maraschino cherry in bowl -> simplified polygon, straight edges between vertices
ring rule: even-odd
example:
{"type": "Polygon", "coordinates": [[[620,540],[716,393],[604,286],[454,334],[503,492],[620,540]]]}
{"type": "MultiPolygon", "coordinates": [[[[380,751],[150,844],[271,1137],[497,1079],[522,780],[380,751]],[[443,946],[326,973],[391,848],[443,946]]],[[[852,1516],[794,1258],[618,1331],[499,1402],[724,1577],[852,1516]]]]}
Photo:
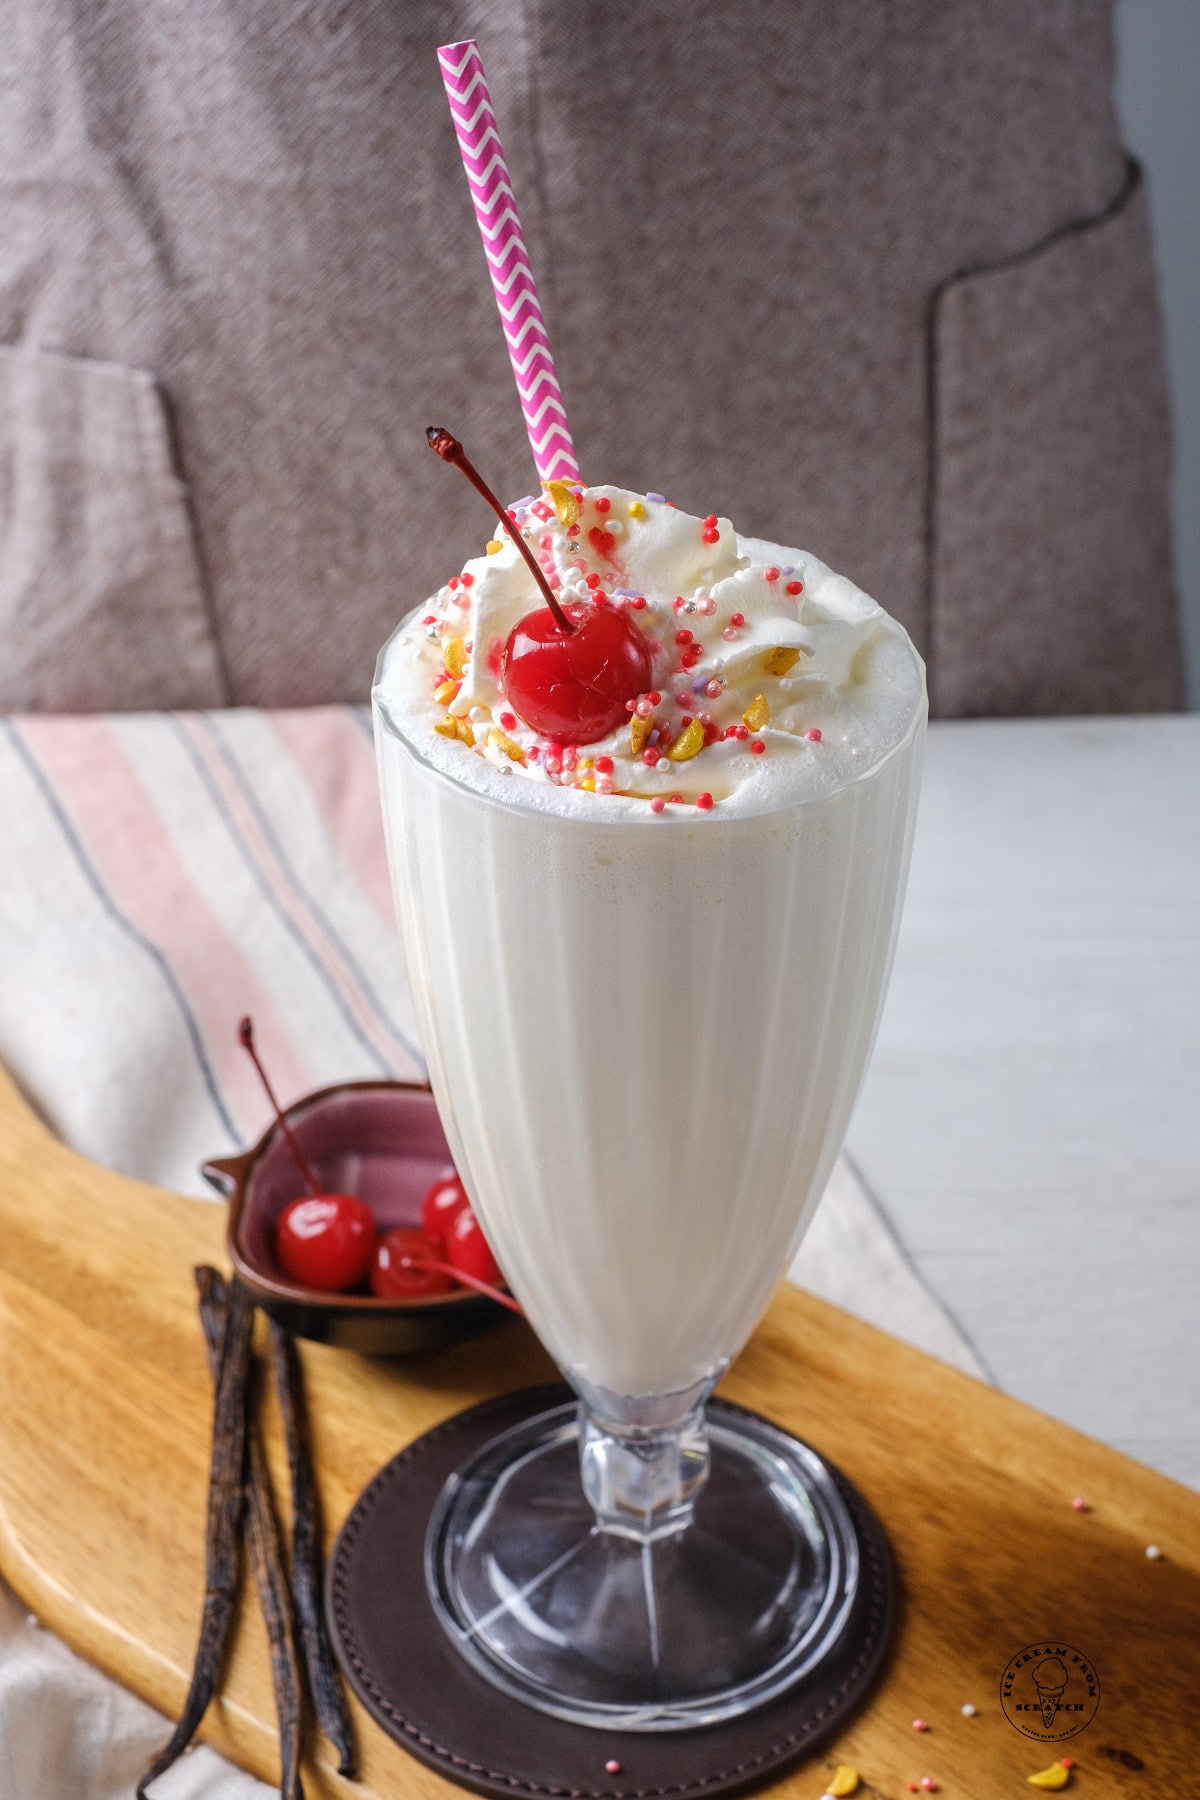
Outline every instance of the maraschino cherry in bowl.
{"type": "MultiPolygon", "coordinates": [[[[398,1355],[436,1349],[494,1326],[506,1316],[502,1302],[447,1278],[422,1284],[434,1291],[397,1294],[370,1292],[368,1270],[353,1291],[339,1291],[297,1278],[280,1260],[279,1222],[289,1207],[311,1196],[311,1187],[280,1124],[272,1123],[253,1146],[238,1156],[206,1161],[202,1173],[229,1201],[227,1244],[233,1268],[264,1311],[295,1335],[370,1355],[398,1355]]],[[[380,1247],[397,1231],[420,1232],[427,1197],[454,1178],[453,1161],[431,1091],[427,1086],[393,1081],[343,1083],[307,1094],[281,1114],[322,1196],[352,1196],[369,1207],[380,1247]]]]}

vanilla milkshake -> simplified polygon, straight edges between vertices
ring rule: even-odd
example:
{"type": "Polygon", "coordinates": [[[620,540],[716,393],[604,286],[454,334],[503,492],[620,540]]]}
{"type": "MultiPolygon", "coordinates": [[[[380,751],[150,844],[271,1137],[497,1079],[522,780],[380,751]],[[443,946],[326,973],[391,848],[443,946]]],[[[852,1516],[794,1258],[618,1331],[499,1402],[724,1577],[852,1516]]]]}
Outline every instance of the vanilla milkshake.
{"type": "Polygon", "coordinates": [[[556,595],[576,620],[607,608],[632,632],[648,677],[604,735],[573,745],[518,709],[561,704],[553,677],[522,687],[511,661],[515,629],[540,601],[531,573],[503,535],[404,621],[380,656],[374,698],[382,790],[397,907],[433,1086],[460,1173],[510,1285],[557,1363],[585,1395],[644,1397],[701,1391],[743,1345],[797,1247],[837,1155],[873,1041],[888,974],[909,853],[926,707],[922,665],[904,632],[861,592],[809,554],[738,536],[727,519],[684,515],[659,496],[560,484],[511,511],[556,595]]]}

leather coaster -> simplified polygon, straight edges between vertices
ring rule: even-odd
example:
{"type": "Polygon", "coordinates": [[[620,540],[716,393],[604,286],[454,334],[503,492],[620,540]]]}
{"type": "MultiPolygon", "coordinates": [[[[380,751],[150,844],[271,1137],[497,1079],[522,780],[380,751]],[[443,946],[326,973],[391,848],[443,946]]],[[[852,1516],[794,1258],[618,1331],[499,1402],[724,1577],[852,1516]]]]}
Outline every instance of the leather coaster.
{"type": "MultiPolygon", "coordinates": [[[[327,1574],[326,1606],[335,1649],[353,1689],[384,1730],[419,1759],[468,1789],[490,1796],[528,1795],[583,1800],[650,1800],[654,1797],[733,1794],[764,1784],[802,1759],[843,1722],[869,1689],[886,1651],[894,1609],[892,1562],[880,1523],[840,1471],[828,1465],[852,1516],[861,1543],[860,1591],[831,1658],[787,1693],[739,1719],[695,1730],[654,1733],[609,1732],[558,1720],[516,1701],[484,1680],[458,1655],[433,1613],[424,1582],[424,1541],[430,1513],[447,1477],[490,1438],[540,1411],[573,1398],[565,1384],[522,1390],[468,1409],[416,1440],[382,1469],[357,1500],[337,1539],[327,1574]],[[618,1775],[605,1773],[610,1759],[621,1764],[618,1775]]],[[[714,1399],[709,1412],[734,1414],[743,1410],[714,1399]]]]}

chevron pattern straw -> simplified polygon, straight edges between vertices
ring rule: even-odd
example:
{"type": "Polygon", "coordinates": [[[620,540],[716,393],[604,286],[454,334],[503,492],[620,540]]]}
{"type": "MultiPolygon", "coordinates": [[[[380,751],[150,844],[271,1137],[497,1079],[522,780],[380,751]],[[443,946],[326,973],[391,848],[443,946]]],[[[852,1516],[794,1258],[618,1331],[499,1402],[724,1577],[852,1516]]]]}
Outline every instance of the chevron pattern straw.
{"type": "Polygon", "coordinates": [[[581,479],[547,334],[476,41],[468,40],[440,47],[437,52],[537,470],[543,483],[553,479],[581,479]]]}

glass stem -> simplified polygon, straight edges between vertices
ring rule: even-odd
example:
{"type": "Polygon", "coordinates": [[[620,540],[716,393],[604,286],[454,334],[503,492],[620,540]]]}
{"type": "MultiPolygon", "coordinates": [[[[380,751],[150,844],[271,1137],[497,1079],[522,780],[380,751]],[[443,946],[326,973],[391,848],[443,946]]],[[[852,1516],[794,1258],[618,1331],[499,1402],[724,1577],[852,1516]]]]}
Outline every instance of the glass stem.
{"type": "Polygon", "coordinates": [[[585,1402],[580,1405],[580,1464],[583,1489],[601,1531],[646,1543],[679,1533],[690,1524],[695,1503],[709,1476],[709,1448],[702,1401],[677,1421],[667,1424],[618,1424],[597,1415],[585,1402]]]}

